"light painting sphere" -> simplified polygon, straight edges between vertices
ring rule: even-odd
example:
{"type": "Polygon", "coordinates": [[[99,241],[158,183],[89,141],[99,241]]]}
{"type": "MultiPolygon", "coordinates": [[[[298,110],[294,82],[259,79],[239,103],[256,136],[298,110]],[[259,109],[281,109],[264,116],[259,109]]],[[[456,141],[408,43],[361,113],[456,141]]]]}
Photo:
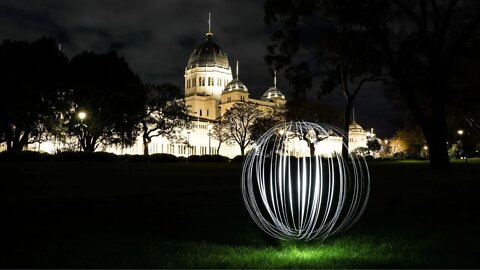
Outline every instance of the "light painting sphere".
{"type": "Polygon", "coordinates": [[[342,155],[342,145],[345,145],[346,139],[343,131],[331,125],[302,122],[288,122],[276,126],[263,134],[244,159],[242,174],[242,187],[243,199],[250,214],[258,226],[267,233],[274,237],[284,240],[309,240],[316,239],[323,240],[327,237],[347,229],[359,219],[365,209],[369,194],[370,178],[367,164],[363,156],[350,153],[346,159],[342,155]]]}

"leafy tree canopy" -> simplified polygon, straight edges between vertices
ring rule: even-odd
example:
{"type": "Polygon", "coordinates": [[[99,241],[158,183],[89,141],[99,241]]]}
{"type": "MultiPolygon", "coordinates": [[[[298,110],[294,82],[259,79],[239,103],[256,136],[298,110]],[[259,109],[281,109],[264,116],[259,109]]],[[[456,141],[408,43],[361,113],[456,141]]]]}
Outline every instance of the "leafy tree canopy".
{"type": "Polygon", "coordinates": [[[0,92],[0,139],[6,142],[8,150],[22,150],[29,143],[46,140],[47,133],[54,128],[57,109],[64,106],[64,75],[67,68],[68,60],[58,48],[58,44],[56,40],[50,37],[43,37],[32,42],[6,40],[0,46],[0,79],[1,83],[0,92]]]}
{"type": "Polygon", "coordinates": [[[70,134],[77,136],[84,151],[94,151],[100,145],[110,145],[114,144],[128,146],[134,143],[138,134],[136,128],[145,103],[145,88],[140,79],[130,68],[124,58],[120,57],[114,52],[100,54],[93,52],[84,52],[72,58],[68,72],[68,82],[69,88],[73,89],[71,99],[73,107],[68,116],[67,124],[70,134]],[[78,116],[79,111],[85,112],[87,116],[80,124],[78,116]]]}

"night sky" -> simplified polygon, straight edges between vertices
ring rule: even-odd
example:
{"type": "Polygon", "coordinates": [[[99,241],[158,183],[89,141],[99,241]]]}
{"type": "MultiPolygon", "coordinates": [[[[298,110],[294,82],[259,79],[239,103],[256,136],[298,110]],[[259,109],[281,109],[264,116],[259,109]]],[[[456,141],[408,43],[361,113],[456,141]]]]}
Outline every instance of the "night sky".
{"type": "MultiPolygon", "coordinates": [[[[203,42],[208,26],[208,13],[212,12],[212,31],[216,42],[227,52],[231,66],[234,67],[236,60],[240,61],[240,78],[248,87],[253,98],[258,98],[273,82],[264,59],[270,31],[264,20],[263,0],[234,1],[230,0],[141,0],[137,1],[117,0],[88,1],[84,0],[41,0],[37,1],[15,0],[0,0],[0,39],[33,40],[43,35],[54,36],[62,45],[62,50],[70,58],[84,50],[103,52],[114,49],[128,61],[132,69],[145,80],[159,82],[171,82],[183,87],[183,73],[189,57],[197,45],[203,42]]],[[[367,88],[359,94],[355,107],[356,120],[365,128],[373,127],[379,137],[392,136],[397,126],[391,122],[399,115],[393,109],[393,105],[385,99],[381,86],[367,88]]],[[[343,109],[344,100],[342,95],[338,92],[323,98],[324,102],[343,109]]],[[[280,72],[278,86],[286,95],[288,100],[290,86],[280,72]]],[[[312,89],[311,95],[314,100],[316,90],[312,89]]]]}

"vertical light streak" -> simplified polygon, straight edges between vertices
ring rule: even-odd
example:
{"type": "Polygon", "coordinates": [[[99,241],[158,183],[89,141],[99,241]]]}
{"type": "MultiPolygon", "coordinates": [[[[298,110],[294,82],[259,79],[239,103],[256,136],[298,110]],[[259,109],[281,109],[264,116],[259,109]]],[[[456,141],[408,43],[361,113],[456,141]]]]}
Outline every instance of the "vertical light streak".
{"type": "Polygon", "coordinates": [[[294,239],[311,240],[317,238],[322,240],[331,235],[347,229],[357,221],[364,211],[368,200],[370,183],[368,167],[364,158],[350,154],[346,161],[339,152],[326,153],[320,148],[326,144],[319,144],[322,140],[331,137],[343,138],[344,134],[340,129],[329,125],[303,122],[289,122],[277,126],[266,132],[259,140],[254,149],[249,152],[244,161],[242,172],[242,193],[248,211],[257,225],[267,233],[279,239],[294,239]],[[310,145],[304,138],[314,143],[313,153],[311,157],[310,145]]]}

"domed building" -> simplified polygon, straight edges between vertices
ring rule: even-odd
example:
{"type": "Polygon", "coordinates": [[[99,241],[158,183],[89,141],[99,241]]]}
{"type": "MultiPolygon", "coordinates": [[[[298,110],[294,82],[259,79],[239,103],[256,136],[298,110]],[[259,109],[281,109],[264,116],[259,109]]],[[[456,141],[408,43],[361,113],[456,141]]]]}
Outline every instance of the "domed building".
{"type": "Polygon", "coordinates": [[[349,151],[355,151],[356,149],[363,148],[368,148],[367,145],[368,140],[375,139],[375,135],[372,128],[370,132],[365,130],[357,123],[355,119],[355,115],[353,114],[352,118],[353,118],[352,122],[349,126],[349,151]]]}
{"type": "Polygon", "coordinates": [[[193,116],[207,119],[214,120],[220,117],[219,110],[217,109],[223,89],[232,79],[232,74],[227,55],[223,49],[213,41],[213,33],[209,30],[206,35],[206,41],[197,47],[191,54],[185,69],[185,101],[193,116]]]}
{"type": "Polygon", "coordinates": [[[209,121],[213,121],[218,119],[237,102],[248,102],[257,104],[259,108],[265,111],[270,107],[280,106],[284,106],[286,102],[285,97],[276,86],[276,73],[274,80],[274,86],[269,88],[261,99],[257,100],[249,97],[249,92],[247,87],[239,78],[239,66],[237,60],[236,71],[236,77],[233,78],[232,73],[227,54],[213,39],[213,35],[210,28],[206,34],[206,40],[195,49],[190,56],[185,69],[185,101],[191,116],[209,121]]]}

